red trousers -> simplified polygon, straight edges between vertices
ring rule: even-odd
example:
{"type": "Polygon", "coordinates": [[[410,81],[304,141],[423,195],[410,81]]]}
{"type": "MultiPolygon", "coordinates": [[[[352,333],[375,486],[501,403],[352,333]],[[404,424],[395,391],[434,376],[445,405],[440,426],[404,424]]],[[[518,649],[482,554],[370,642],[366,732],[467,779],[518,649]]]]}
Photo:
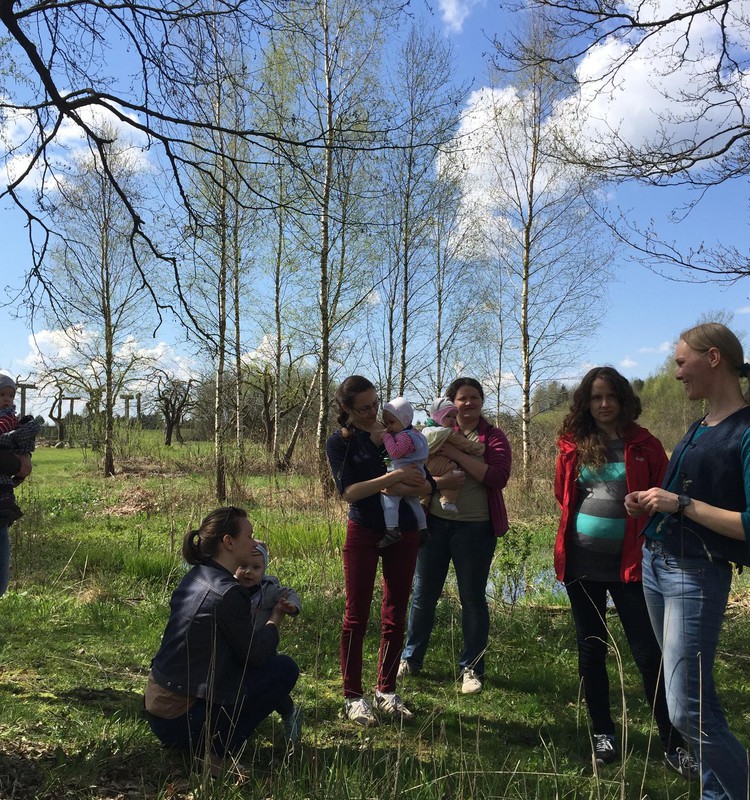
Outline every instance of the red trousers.
{"type": "Polygon", "coordinates": [[[380,550],[375,544],[384,534],[384,530],[368,528],[349,519],[343,551],[346,601],[341,640],[340,655],[345,697],[360,697],[364,694],[362,683],[362,662],[363,642],[369,619],[378,562],[382,558],[383,593],[377,687],[382,692],[395,692],[396,676],[404,638],[406,612],[414,574],[419,544],[418,534],[416,530],[403,532],[403,540],[380,550]]]}

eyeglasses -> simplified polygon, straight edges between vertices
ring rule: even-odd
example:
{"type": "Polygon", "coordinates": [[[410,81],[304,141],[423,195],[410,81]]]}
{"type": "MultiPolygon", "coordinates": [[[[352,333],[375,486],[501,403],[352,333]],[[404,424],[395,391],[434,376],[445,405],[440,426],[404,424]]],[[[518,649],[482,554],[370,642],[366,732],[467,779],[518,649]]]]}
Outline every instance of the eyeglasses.
{"type": "Polygon", "coordinates": [[[380,404],[380,399],[378,398],[371,404],[367,405],[363,407],[352,407],[352,410],[360,414],[365,414],[372,410],[377,411],[380,404]]]}

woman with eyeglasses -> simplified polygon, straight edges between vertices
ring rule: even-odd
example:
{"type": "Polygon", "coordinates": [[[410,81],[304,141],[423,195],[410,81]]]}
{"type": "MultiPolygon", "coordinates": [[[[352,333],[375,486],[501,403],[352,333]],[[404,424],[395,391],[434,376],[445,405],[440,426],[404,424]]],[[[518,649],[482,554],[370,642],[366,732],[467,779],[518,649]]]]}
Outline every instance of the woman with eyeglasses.
{"type": "Polygon", "coordinates": [[[707,400],[707,414],[693,424],[673,452],[662,485],[626,495],[626,509],[631,516],[650,515],[643,552],[643,586],[651,622],[663,653],[663,672],[671,721],[689,742],[700,766],[703,800],[746,800],[748,796],[748,750],[730,731],[715,686],[713,668],[732,578],[733,565],[750,566],[750,406],[739,381],[750,376],[750,365],[744,362],[743,348],[737,337],[721,323],[705,323],[682,332],[675,351],[676,379],[682,382],[689,400],[707,400]]]}
{"type": "Polygon", "coordinates": [[[234,577],[235,572],[250,561],[258,544],[253,537],[253,529],[244,509],[231,506],[212,511],[203,521],[199,529],[186,532],[183,543],[183,558],[193,566],[172,594],[169,619],[158,651],[152,662],[145,695],[146,716],[154,733],[164,745],[180,750],[194,758],[207,760],[212,773],[218,773],[226,756],[236,754],[259,723],[276,709],[285,719],[295,711],[290,694],[300,672],[292,658],[277,653],[279,638],[278,628],[285,615],[283,609],[275,608],[265,626],[259,632],[253,629],[254,613],[250,596],[234,577]]]}
{"type": "MultiPolygon", "coordinates": [[[[428,528],[431,536],[419,552],[409,615],[407,641],[401,657],[399,676],[416,675],[421,671],[433,628],[437,603],[442,592],[451,562],[454,566],[461,604],[461,620],[463,647],[459,660],[461,691],[465,694],[476,694],[482,691],[485,672],[485,653],[488,643],[490,620],[486,591],[490,568],[498,538],[506,533],[509,526],[503,495],[511,471],[511,448],[503,431],[491,425],[482,415],[484,393],[481,384],[474,378],[462,377],[452,381],[445,394],[457,408],[456,430],[468,439],[484,446],[483,455],[472,455],[446,443],[440,451],[459,466],[458,484],[448,488],[460,488],[456,503],[458,512],[443,508],[438,493],[433,494],[429,507],[428,528]]],[[[436,479],[439,488],[444,488],[454,475],[436,479]]]]}
{"type": "Polygon", "coordinates": [[[339,410],[337,420],[340,427],[327,441],[326,450],[337,491],[349,505],[346,535],[343,551],[345,586],[345,606],[340,651],[346,718],[360,725],[371,728],[379,723],[372,709],[398,721],[408,721],[414,717],[396,692],[396,679],[405,626],[405,617],[419,544],[416,518],[408,504],[402,503],[399,509],[399,526],[404,538],[386,548],[378,548],[378,543],[385,535],[385,522],[380,496],[382,492],[403,496],[420,496],[433,490],[417,464],[412,464],[387,472],[383,439],[385,428],[378,416],[379,401],[375,388],[367,378],[355,375],[345,379],[339,387],[334,398],[339,410]],[[372,706],[365,696],[362,680],[363,643],[369,617],[378,563],[382,560],[383,597],[381,611],[381,630],[376,689],[372,706]]]}

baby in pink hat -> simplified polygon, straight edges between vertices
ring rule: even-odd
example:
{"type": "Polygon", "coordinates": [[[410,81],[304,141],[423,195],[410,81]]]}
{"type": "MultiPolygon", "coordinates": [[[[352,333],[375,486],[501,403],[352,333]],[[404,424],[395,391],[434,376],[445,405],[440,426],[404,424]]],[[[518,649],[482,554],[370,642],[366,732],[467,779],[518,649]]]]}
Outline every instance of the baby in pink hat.
{"type": "MultiPolygon", "coordinates": [[[[481,442],[468,440],[456,427],[457,408],[448,397],[440,397],[433,402],[423,435],[427,439],[429,454],[426,464],[432,476],[439,477],[459,469],[458,465],[440,452],[444,444],[449,444],[462,452],[481,458],[484,452],[484,446],[481,442]]],[[[446,516],[455,516],[458,512],[457,500],[460,489],[451,489],[445,488],[440,491],[440,506],[446,516]]]]}

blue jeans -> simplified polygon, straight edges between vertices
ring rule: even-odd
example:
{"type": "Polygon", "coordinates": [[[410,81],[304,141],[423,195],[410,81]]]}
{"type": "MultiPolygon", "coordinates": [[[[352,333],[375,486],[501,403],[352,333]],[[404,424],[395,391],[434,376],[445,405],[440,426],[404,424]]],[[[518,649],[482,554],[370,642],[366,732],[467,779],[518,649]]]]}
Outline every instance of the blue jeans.
{"type": "Polygon", "coordinates": [[[697,558],[680,558],[664,553],[660,542],[649,542],[643,553],[643,585],[650,618],[663,653],[663,670],[667,701],[672,722],[689,742],[693,753],[702,768],[702,800],[748,800],[748,752],[730,731],[715,688],[713,670],[718,641],[731,583],[732,568],[729,563],[697,558]]]}
{"type": "Polygon", "coordinates": [[[0,527],[0,597],[4,594],[9,586],[10,576],[10,540],[8,526],[0,527]]]}
{"type": "Polygon", "coordinates": [[[490,522],[464,522],[447,520],[430,515],[428,519],[429,539],[419,550],[408,622],[407,641],[401,657],[417,670],[422,668],[434,622],[436,605],[443,589],[451,560],[454,565],[461,604],[461,619],[463,638],[463,650],[459,662],[461,669],[473,668],[480,677],[484,674],[484,656],[488,641],[490,620],[486,594],[486,587],[490,568],[497,541],[490,522]]]}

